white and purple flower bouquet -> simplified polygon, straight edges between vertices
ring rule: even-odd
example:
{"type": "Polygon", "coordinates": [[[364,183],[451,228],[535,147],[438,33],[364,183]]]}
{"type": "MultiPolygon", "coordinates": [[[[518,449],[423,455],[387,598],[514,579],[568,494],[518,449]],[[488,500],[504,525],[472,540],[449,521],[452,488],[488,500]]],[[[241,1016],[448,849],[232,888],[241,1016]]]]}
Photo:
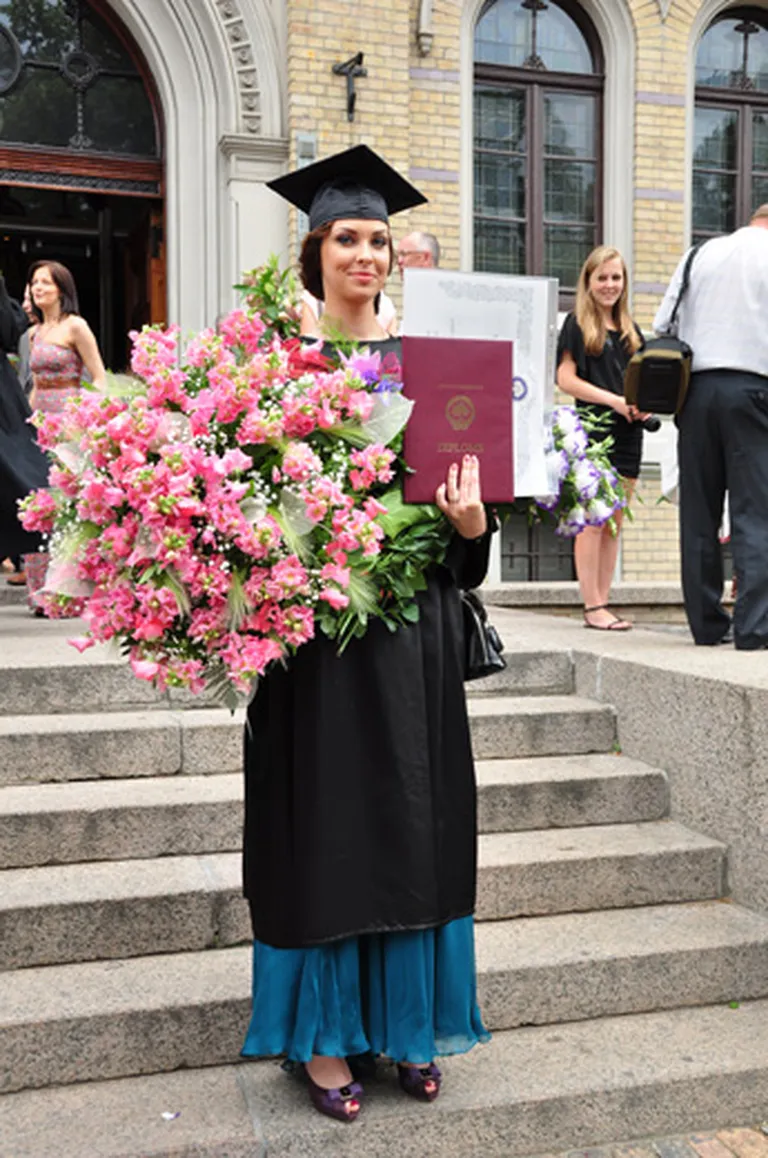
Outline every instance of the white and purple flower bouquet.
{"type": "Polygon", "coordinates": [[[545,452],[551,494],[535,497],[528,511],[532,518],[548,518],[555,523],[555,533],[568,537],[575,537],[587,526],[611,524],[617,512],[626,506],[626,499],[621,480],[611,465],[608,456],[612,438],[604,432],[604,419],[587,414],[581,414],[572,406],[558,406],[551,413],[546,435],[545,452]]]}
{"type": "Polygon", "coordinates": [[[343,646],[378,617],[392,629],[418,618],[417,592],[426,587],[425,570],[444,555],[450,530],[436,506],[407,506],[401,501],[402,433],[413,405],[402,396],[398,358],[354,350],[329,360],[320,343],[304,346],[297,337],[290,285],[272,264],[248,278],[245,309],[236,309],[214,330],[200,332],[181,352],[178,330],[148,327],[133,336],[132,377],[113,381],[105,394],[85,389],[58,414],[36,415],[40,443],[51,457],[50,489],[35,492],[22,503],[23,526],[48,534],[51,563],[41,601],[47,613],[80,611],[88,633],[71,641],[81,651],[97,642],[118,641],[137,676],[161,687],[207,688],[230,705],[270,666],[322,632],[343,646]]]}

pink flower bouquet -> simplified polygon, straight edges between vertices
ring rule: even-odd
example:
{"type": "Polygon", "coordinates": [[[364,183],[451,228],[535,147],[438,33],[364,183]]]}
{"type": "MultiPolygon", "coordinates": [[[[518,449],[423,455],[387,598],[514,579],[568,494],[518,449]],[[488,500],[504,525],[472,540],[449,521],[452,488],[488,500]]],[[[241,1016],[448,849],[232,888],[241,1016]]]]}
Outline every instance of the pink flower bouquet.
{"type": "Polygon", "coordinates": [[[402,432],[410,411],[391,361],[362,350],[329,362],[319,345],[304,347],[277,324],[274,302],[257,301],[195,337],[180,354],[179,331],[146,327],[133,336],[132,379],[112,382],[106,394],[87,390],[68,400],[62,413],[36,416],[40,443],[51,455],[50,489],[31,494],[22,504],[23,526],[48,534],[52,562],[42,598],[49,613],[76,603],[88,627],[85,636],[71,642],[81,650],[96,642],[118,640],[136,675],[161,687],[211,688],[230,704],[273,664],[322,631],[343,647],[377,616],[393,629],[418,617],[415,594],[425,586],[424,570],[444,554],[449,528],[435,507],[405,507],[400,496],[402,432]]]}

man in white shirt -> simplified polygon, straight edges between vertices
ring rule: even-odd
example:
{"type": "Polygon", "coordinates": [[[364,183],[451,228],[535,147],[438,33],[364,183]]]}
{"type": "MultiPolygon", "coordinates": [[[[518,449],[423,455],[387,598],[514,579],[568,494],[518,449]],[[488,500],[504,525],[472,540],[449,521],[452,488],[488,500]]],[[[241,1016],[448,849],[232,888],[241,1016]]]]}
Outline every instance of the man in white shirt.
{"type": "MultiPolygon", "coordinates": [[[[689,287],[680,306],[678,336],[693,348],[692,377],[685,405],[679,416],[680,522],[683,595],[690,628],[696,644],[717,644],[730,634],[731,621],[722,604],[723,574],[721,549],[718,536],[726,490],[729,494],[732,547],[738,590],[732,622],[736,649],[754,650],[768,647],[768,203],[757,209],[749,225],[727,236],[710,239],[694,256],[689,287]]],[[[685,256],[678,266],[654,321],[654,329],[661,334],[667,327],[682,280],[685,256]]]]}

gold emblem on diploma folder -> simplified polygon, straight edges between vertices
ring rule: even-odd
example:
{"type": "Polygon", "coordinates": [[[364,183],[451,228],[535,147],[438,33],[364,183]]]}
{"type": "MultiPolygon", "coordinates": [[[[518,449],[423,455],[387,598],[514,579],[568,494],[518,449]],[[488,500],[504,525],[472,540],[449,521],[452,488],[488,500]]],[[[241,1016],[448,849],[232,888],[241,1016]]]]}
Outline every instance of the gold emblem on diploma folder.
{"type": "Polygon", "coordinates": [[[464,394],[457,394],[450,398],[446,406],[445,413],[447,420],[454,431],[463,431],[468,429],[474,421],[476,416],[476,408],[471,398],[464,394]]]}

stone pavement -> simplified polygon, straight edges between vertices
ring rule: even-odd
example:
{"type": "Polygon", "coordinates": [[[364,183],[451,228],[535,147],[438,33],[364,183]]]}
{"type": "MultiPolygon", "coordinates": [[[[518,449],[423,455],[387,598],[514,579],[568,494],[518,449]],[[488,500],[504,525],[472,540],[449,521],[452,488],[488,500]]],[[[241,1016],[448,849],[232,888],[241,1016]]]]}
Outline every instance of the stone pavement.
{"type": "Polygon", "coordinates": [[[758,1126],[726,1129],[710,1132],[643,1140],[615,1145],[572,1150],[556,1156],[537,1156],[537,1158],[768,1158],[768,1122],[758,1126]]]}

